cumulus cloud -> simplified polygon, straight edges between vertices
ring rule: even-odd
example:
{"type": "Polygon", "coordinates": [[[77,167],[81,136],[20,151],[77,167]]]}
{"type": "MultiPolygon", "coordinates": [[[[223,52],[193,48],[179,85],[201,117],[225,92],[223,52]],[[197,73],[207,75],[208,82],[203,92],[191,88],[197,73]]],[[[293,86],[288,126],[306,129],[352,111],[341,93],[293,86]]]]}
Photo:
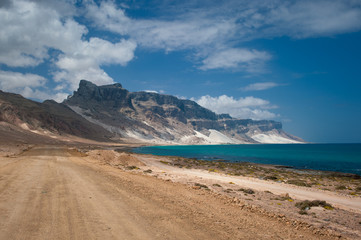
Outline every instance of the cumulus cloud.
{"type": "Polygon", "coordinates": [[[122,34],[127,34],[130,29],[131,29],[132,23],[131,19],[126,16],[124,10],[117,7],[113,1],[102,1],[99,6],[93,1],[89,1],[85,4],[86,10],[86,17],[93,20],[96,25],[117,33],[122,34]]]}
{"type": "Polygon", "coordinates": [[[41,63],[49,57],[48,50],[52,48],[67,52],[74,51],[77,45],[81,42],[81,38],[87,31],[85,27],[80,25],[72,19],[63,19],[55,9],[48,8],[31,1],[25,1],[17,0],[8,8],[0,8],[0,21],[3,25],[0,29],[0,62],[11,67],[20,67],[35,66],[41,63]]]}
{"type": "Polygon", "coordinates": [[[25,74],[17,72],[7,71],[0,71],[0,89],[10,92],[15,92],[27,97],[40,100],[53,99],[59,102],[66,98],[67,94],[62,92],[59,92],[55,94],[50,94],[45,90],[40,90],[36,88],[44,88],[47,81],[44,77],[34,74],[27,73],[25,74]]]}
{"type": "Polygon", "coordinates": [[[44,90],[35,89],[35,90],[29,87],[26,87],[19,92],[21,95],[27,98],[37,99],[38,100],[42,100],[40,101],[51,99],[56,101],[60,103],[61,102],[69,95],[66,93],[60,92],[53,94],[49,94],[49,92],[44,90]]]}
{"type": "MultiPolygon", "coordinates": [[[[54,68],[51,73],[55,81],[59,83],[54,89],[49,89],[56,98],[66,95],[62,91],[68,91],[75,90],[80,79],[87,79],[99,84],[113,83],[113,79],[102,69],[102,65],[107,65],[114,64],[124,66],[134,58],[134,52],[137,45],[134,41],[122,39],[117,42],[112,42],[102,39],[94,37],[88,40],[84,37],[89,33],[87,27],[74,20],[77,10],[72,0],[55,1],[51,0],[47,1],[43,0],[35,1],[14,0],[4,2],[0,8],[0,21],[2,26],[0,29],[0,63],[10,67],[20,67],[25,68],[37,66],[44,62],[53,63],[54,68]]],[[[35,95],[46,97],[32,88],[39,86],[35,84],[23,86],[25,90],[24,94],[28,96],[35,95]]],[[[2,80],[2,89],[14,89],[20,91],[18,88],[11,88],[8,81],[2,80]]],[[[13,78],[21,76],[18,73],[8,72],[7,77],[13,73],[13,78]]],[[[32,79],[33,75],[22,75],[32,79]]]]}
{"type": "Polygon", "coordinates": [[[18,72],[6,71],[1,71],[0,69],[0,88],[5,91],[12,91],[19,88],[30,87],[35,87],[44,86],[46,82],[45,78],[39,75],[33,74],[23,74],[18,72]]]}
{"type": "Polygon", "coordinates": [[[101,85],[113,83],[113,79],[103,70],[99,67],[102,65],[113,64],[125,65],[134,58],[134,51],[137,45],[133,41],[127,40],[122,40],[117,43],[113,43],[97,38],[92,38],[88,41],[83,41],[78,46],[76,51],[63,54],[60,56],[56,64],[61,71],[54,73],[54,79],[58,82],[68,81],[70,84],[72,89],[76,89],[79,79],[86,79],[98,85],[101,85]]]}
{"type": "Polygon", "coordinates": [[[257,91],[266,90],[274,87],[279,86],[279,84],[272,82],[260,82],[262,83],[258,83],[250,84],[247,86],[241,89],[244,91],[257,91]]]}
{"type": "Polygon", "coordinates": [[[247,119],[271,119],[279,116],[274,113],[269,111],[268,109],[276,108],[276,106],[271,105],[269,101],[263,99],[257,98],[251,96],[243,98],[236,99],[231,96],[223,95],[216,97],[212,97],[208,95],[201,97],[197,99],[192,99],[200,105],[213,111],[219,114],[227,113],[234,117],[238,118],[247,119]]]}

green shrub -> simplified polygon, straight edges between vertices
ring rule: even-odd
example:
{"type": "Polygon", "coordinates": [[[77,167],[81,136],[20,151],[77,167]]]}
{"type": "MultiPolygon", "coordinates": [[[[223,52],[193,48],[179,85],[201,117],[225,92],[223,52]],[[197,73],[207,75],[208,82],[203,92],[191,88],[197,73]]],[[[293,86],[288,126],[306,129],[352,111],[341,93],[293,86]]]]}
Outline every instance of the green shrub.
{"type": "Polygon", "coordinates": [[[138,167],[134,166],[127,166],[127,169],[131,170],[138,169],[140,169],[138,167]]]}
{"type": "Polygon", "coordinates": [[[275,176],[267,176],[263,178],[266,180],[276,180],[279,178],[275,176]]]}
{"type": "Polygon", "coordinates": [[[240,191],[241,191],[248,194],[254,194],[255,193],[254,190],[250,189],[247,189],[241,188],[237,190],[240,191]]]}
{"type": "Polygon", "coordinates": [[[208,186],[204,185],[205,184],[195,183],[195,186],[199,186],[201,188],[208,189],[208,186]]]}
{"type": "Polygon", "coordinates": [[[295,179],[290,179],[292,180],[288,180],[287,183],[290,184],[296,185],[298,186],[311,187],[311,185],[301,180],[295,179]]]}
{"type": "Polygon", "coordinates": [[[312,200],[314,201],[304,200],[306,201],[298,202],[295,205],[295,206],[300,209],[303,210],[307,210],[311,208],[311,207],[320,206],[326,208],[324,209],[332,210],[333,208],[330,204],[325,201],[319,200],[312,200]]]}

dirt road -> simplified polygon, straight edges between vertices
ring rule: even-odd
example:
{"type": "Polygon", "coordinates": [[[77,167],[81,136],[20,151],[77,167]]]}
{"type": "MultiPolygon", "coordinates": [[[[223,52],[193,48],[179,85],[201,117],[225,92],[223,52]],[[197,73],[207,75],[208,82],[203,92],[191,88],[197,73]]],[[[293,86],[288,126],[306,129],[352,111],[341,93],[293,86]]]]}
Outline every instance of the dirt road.
{"type": "Polygon", "coordinates": [[[239,207],[233,204],[226,204],[226,200],[203,191],[192,189],[184,185],[160,180],[153,177],[133,174],[105,166],[94,165],[89,162],[77,152],[63,147],[52,147],[46,146],[34,148],[16,157],[8,158],[0,158],[0,239],[183,239],[324,239],[330,239],[330,237],[316,235],[307,229],[298,229],[268,217],[239,207]]]}

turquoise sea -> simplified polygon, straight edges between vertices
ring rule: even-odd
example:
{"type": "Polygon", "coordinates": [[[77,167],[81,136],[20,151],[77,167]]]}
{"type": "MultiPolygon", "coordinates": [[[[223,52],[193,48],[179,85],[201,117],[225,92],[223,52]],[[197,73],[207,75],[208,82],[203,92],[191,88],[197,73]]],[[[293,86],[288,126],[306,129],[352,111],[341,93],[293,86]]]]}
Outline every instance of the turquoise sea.
{"type": "Polygon", "coordinates": [[[288,166],[300,169],[308,169],[332,171],[351,173],[361,175],[361,144],[246,144],[244,145],[197,145],[187,146],[160,146],[142,147],[133,149],[133,152],[147,154],[167,156],[177,156],[207,160],[227,160],[233,162],[249,162],[265,164],[281,165],[288,166]]]}

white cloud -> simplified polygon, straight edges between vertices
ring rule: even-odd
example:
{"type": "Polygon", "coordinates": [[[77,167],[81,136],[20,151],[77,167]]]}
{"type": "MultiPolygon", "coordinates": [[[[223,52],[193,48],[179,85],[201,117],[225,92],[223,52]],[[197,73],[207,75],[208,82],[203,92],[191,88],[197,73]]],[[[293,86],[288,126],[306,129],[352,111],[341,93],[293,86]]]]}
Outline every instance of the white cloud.
{"type": "Polygon", "coordinates": [[[50,94],[46,91],[42,91],[38,89],[33,90],[33,89],[29,87],[26,87],[21,91],[19,93],[26,98],[30,98],[40,100],[42,101],[52,99],[60,103],[61,102],[69,95],[67,93],[59,92],[55,94],[50,94]]]}
{"type": "Polygon", "coordinates": [[[224,95],[217,97],[212,97],[207,95],[201,97],[198,99],[191,99],[198,103],[198,104],[215,112],[218,114],[227,113],[234,117],[238,118],[247,119],[271,119],[279,116],[266,109],[276,108],[272,106],[269,101],[263,99],[252,97],[253,96],[242,98],[236,99],[231,96],[224,95]]]}
{"type": "MultiPolygon", "coordinates": [[[[53,9],[57,11],[61,16],[65,17],[71,17],[77,15],[77,11],[75,7],[74,6],[75,0],[27,0],[33,2],[34,2],[43,6],[48,9],[53,9]]],[[[7,0],[5,1],[10,1],[11,3],[11,0],[7,0]]]]}
{"type": "Polygon", "coordinates": [[[116,5],[114,1],[102,1],[99,6],[92,1],[87,1],[86,10],[88,19],[92,19],[95,25],[106,30],[133,38],[140,46],[150,49],[162,49],[166,51],[187,50],[192,50],[194,62],[203,64],[199,68],[203,70],[218,69],[226,69],[256,72],[264,70],[262,66],[270,57],[269,53],[262,51],[236,47],[249,40],[285,36],[300,38],[324,36],[331,36],[342,33],[361,30],[361,2],[356,0],[336,0],[332,1],[324,0],[315,1],[307,0],[290,1],[276,0],[271,1],[255,0],[231,0],[226,2],[221,1],[198,3],[170,2],[164,2],[158,18],[147,19],[133,18],[127,16],[126,9],[116,5]]]}
{"type": "Polygon", "coordinates": [[[5,91],[12,91],[26,87],[40,87],[45,85],[47,80],[43,77],[35,74],[24,74],[17,72],[5,71],[1,71],[0,69],[0,88],[5,91]]]}
{"type": "Polygon", "coordinates": [[[164,94],[165,94],[165,91],[163,90],[155,91],[157,90],[143,90],[143,92],[153,93],[164,94]]]}
{"type": "Polygon", "coordinates": [[[109,84],[113,83],[113,80],[105,71],[98,67],[92,68],[90,67],[85,70],[73,71],[64,70],[60,71],[54,73],[54,80],[58,82],[66,83],[66,88],[69,89],[75,90],[77,87],[79,83],[79,79],[85,79],[94,83],[95,84],[100,85],[109,84]]]}
{"type": "Polygon", "coordinates": [[[54,75],[54,79],[58,82],[69,82],[71,89],[75,89],[79,83],[79,79],[86,79],[93,82],[94,84],[101,85],[113,83],[113,79],[103,70],[99,67],[102,65],[111,64],[125,65],[134,58],[134,52],[136,45],[133,41],[127,40],[122,40],[117,43],[113,43],[97,38],[91,38],[90,40],[81,42],[76,51],[62,54],[56,64],[62,71],[56,72],[54,75]]]}
{"type": "MultiPolygon", "coordinates": [[[[13,0],[2,4],[0,8],[0,20],[1,24],[0,33],[0,63],[12,67],[21,67],[25,68],[39,65],[44,62],[54,63],[54,68],[51,73],[58,84],[54,89],[48,91],[52,91],[53,95],[64,96],[63,91],[71,91],[76,89],[80,79],[87,79],[92,81],[97,84],[103,84],[112,83],[113,79],[101,68],[104,65],[109,65],[114,64],[124,66],[134,58],[134,52],[137,45],[134,41],[124,39],[114,43],[109,41],[94,37],[87,40],[85,37],[88,32],[87,28],[77,22],[73,18],[77,11],[73,1],[69,0],[58,1],[50,0],[29,1],[21,0],[13,0]]],[[[23,86],[26,87],[24,94],[29,96],[37,93],[34,88],[39,86],[35,84],[23,86]]],[[[12,83],[4,82],[1,89],[10,89],[12,83]]],[[[11,76],[19,76],[16,73],[11,76]]]]}
{"type": "Polygon", "coordinates": [[[143,90],[143,92],[152,93],[158,93],[158,91],[152,90],[143,90]]]}
{"type": "Polygon", "coordinates": [[[85,6],[86,8],[86,16],[94,21],[96,25],[103,27],[111,31],[116,32],[122,34],[127,34],[132,25],[131,19],[127,17],[122,9],[118,9],[113,1],[102,1],[99,6],[93,1],[88,1],[85,6]]]}
{"type": "Polygon", "coordinates": [[[241,89],[244,91],[257,91],[266,90],[274,87],[279,86],[279,84],[272,82],[260,82],[262,83],[258,83],[250,84],[247,86],[241,89]]]}
{"type": "Polygon", "coordinates": [[[162,49],[168,52],[170,51],[195,49],[194,55],[195,59],[203,59],[200,69],[205,70],[220,68],[239,68],[245,71],[256,71],[260,64],[269,59],[270,55],[268,53],[254,50],[231,48],[223,45],[235,34],[236,28],[235,19],[214,16],[207,18],[200,13],[193,15],[177,16],[172,20],[154,20],[134,19],[127,17],[124,10],[116,6],[113,1],[103,2],[98,6],[94,3],[87,4],[87,17],[93,20],[98,27],[123,35],[130,35],[140,46],[151,49],[162,49]]]}
{"type": "Polygon", "coordinates": [[[263,19],[262,26],[268,26],[265,29],[264,34],[269,35],[279,35],[290,36],[296,38],[302,38],[324,36],[331,36],[337,34],[357,31],[361,29],[361,2],[352,0],[336,0],[332,1],[326,0],[310,1],[305,1],[283,2],[277,5],[264,15],[263,19]]]}
{"type": "Polygon", "coordinates": [[[246,70],[252,72],[256,70],[260,70],[261,66],[266,60],[270,59],[270,55],[268,53],[255,50],[241,49],[233,48],[229,48],[231,49],[227,49],[215,52],[210,55],[202,61],[203,65],[199,68],[203,70],[216,69],[222,68],[225,69],[239,69],[246,70]]]}
{"type": "MultiPolygon", "coordinates": [[[[100,1],[100,6],[90,0],[81,3],[73,0],[0,0],[0,63],[9,67],[21,67],[25,69],[43,63],[53,63],[54,68],[51,73],[57,82],[53,95],[76,89],[79,79],[87,79],[99,84],[112,83],[113,79],[103,70],[101,66],[115,64],[124,66],[134,58],[134,51],[139,46],[151,50],[161,50],[169,51],[186,50],[193,55],[189,58],[196,62],[195,66],[202,70],[221,69],[252,72],[264,71],[264,65],[271,57],[270,53],[242,46],[246,41],[284,36],[299,38],[329,36],[361,30],[361,2],[357,0],[317,0],[296,0],[292,1],[274,0],[270,1],[256,0],[205,1],[201,4],[197,1],[190,3],[166,1],[157,10],[151,19],[144,16],[132,18],[127,15],[127,9],[115,1],[100,1]],[[118,34],[118,38],[123,40],[110,41],[88,36],[88,28],[83,24],[89,24],[90,19],[100,29],[118,34]],[[80,16],[82,24],[76,20],[75,16],[80,16]],[[184,3],[187,7],[183,8],[184,3]]],[[[35,95],[38,85],[21,86],[31,88],[35,95]]],[[[128,2],[131,10],[135,3],[128,2]]],[[[50,83],[50,79],[44,83],[50,83]]]]}
{"type": "Polygon", "coordinates": [[[66,98],[68,94],[63,92],[59,92],[54,94],[50,94],[49,91],[36,89],[37,88],[44,88],[47,81],[44,77],[34,74],[27,73],[25,74],[17,72],[5,71],[0,71],[0,89],[9,92],[18,93],[25,97],[40,100],[53,99],[60,102],[66,98]]]}
{"type": "Polygon", "coordinates": [[[192,16],[181,16],[179,20],[175,15],[173,20],[157,20],[133,19],[126,16],[125,11],[115,5],[114,1],[103,1],[98,7],[94,2],[87,4],[87,17],[93,20],[96,25],[116,33],[124,35],[129,35],[137,41],[141,46],[150,48],[163,49],[167,51],[188,49],[202,47],[205,45],[215,44],[222,41],[219,39],[227,39],[235,29],[235,25],[233,20],[227,20],[223,17],[221,18],[205,19],[199,14],[192,16]]]}
{"type": "Polygon", "coordinates": [[[230,33],[234,27],[231,22],[205,21],[201,19],[193,19],[186,21],[174,21],[170,22],[156,21],[142,21],[136,22],[135,31],[131,31],[130,35],[136,39],[143,46],[150,48],[164,49],[167,51],[188,49],[197,48],[204,48],[205,46],[214,45],[230,33]]]}
{"type": "Polygon", "coordinates": [[[64,52],[69,52],[75,50],[78,44],[81,43],[81,38],[87,31],[85,27],[80,25],[70,18],[63,19],[55,9],[45,7],[34,2],[27,1],[15,0],[10,8],[0,8],[0,21],[2,25],[0,29],[0,62],[11,67],[20,67],[35,66],[39,64],[49,57],[48,50],[50,48],[58,49],[64,52]]]}
{"type": "MultiPolygon", "coordinates": [[[[178,99],[186,100],[190,99],[188,97],[179,95],[175,95],[175,97],[179,98],[178,99]]],[[[193,99],[192,97],[191,100],[195,101],[194,97],[193,99]]]]}

